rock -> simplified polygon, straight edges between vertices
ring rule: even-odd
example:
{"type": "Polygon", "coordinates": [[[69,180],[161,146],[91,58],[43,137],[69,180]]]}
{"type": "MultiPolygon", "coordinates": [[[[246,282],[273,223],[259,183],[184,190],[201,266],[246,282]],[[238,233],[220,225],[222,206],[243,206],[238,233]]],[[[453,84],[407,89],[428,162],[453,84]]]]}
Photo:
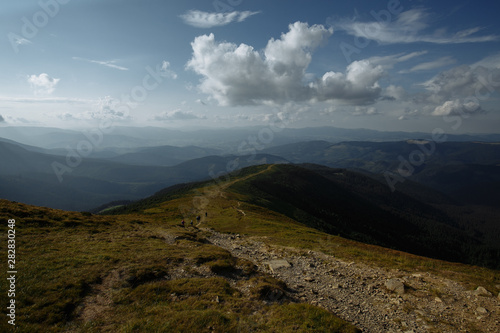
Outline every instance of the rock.
{"type": "Polygon", "coordinates": [[[492,295],[491,293],[487,291],[484,287],[479,286],[474,292],[475,295],[478,296],[491,297],[492,295]]]}
{"type": "Polygon", "coordinates": [[[267,261],[267,265],[274,274],[278,269],[283,268],[288,268],[292,266],[285,260],[272,260],[268,262],[267,261]]]}
{"type": "Polygon", "coordinates": [[[338,283],[333,283],[331,286],[332,289],[340,289],[341,287],[342,286],[338,283]]]}
{"type": "Polygon", "coordinates": [[[488,313],[488,310],[483,307],[478,307],[476,310],[477,313],[480,314],[484,315],[488,313]]]}
{"type": "Polygon", "coordinates": [[[441,298],[437,297],[435,297],[435,302],[440,303],[442,303],[443,302],[441,298]]]}
{"type": "Polygon", "coordinates": [[[311,277],[307,277],[303,279],[305,280],[303,281],[309,282],[313,282],[315,279],[311,277]]]}
{"type": "Polygon", "coordinates": [[[405,289],[404,285],[400,280],[396,279],[390,279],[385,282],[385,286],[388,290],[393,291],[399,294],[403,294],[405,293],[405,289]]]}

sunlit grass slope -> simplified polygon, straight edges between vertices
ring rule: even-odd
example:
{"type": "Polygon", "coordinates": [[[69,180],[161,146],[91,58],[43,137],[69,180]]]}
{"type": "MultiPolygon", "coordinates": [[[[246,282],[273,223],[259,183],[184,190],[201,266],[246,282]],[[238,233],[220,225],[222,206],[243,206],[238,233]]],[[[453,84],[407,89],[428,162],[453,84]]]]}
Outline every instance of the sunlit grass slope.
{"type": "MultiPolygon", "coordinates": [[[[177,205],[188,198],[180,198],[169,203],[135,214],[112,216],[100,216],[36,207],[0,200],[0,212],[3,222],[1,228],[2,244],[6,244],[6,219],[16,219],[17,274],[16,289],[16,332],[227,332],[357,332],[355,328],[322,309],[306,304],[297,304],[286,299],[278,300],[268,299],[264,291],[286,288],[281,282],[257,272],[251,262],[234,258],[226,251],[207,242],[204,233],[194,228],[179,227],[180,216],[177,205]],[[239,291],[243,285],[248,292],[239,291]]],[[[9,332],[13,328],[3,319],[0,323],[0,331],[9,332]]],[[[3,282],[0,301],[4,305],[9,301],[3,282]]],[[[7,269],[3,266],[1,277],[4,282],[7,269]]],[[[6,305],[2,307],[2,317],[6,318],[6,305]]],[[[2,252],[6,257],[6,248],[2,245],[2,252]]]]}

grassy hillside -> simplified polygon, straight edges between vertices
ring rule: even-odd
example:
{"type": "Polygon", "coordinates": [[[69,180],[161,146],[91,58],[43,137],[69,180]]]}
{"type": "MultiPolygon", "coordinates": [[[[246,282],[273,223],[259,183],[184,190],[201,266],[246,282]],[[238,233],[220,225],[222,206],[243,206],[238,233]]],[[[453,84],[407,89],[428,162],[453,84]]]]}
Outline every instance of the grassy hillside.
{"type": "Polygon", "coordinates": [[[292,165],[277,165],[270,171],[251,178],[244,182],[239,182],[228,188],[246,196],[245,201],[285,215],[303,224],[331,234],[338,235],[355,240],[440,259],[483,265],[498,268],[497,259],[500,255],[500,248],[483,245],[481,241],[459,228],[456,222],[444,212],[432,206],[399,192],[393,193],[384,185],[363,175],[343,170],[322,169],[323,174],[292,165]]]}
{"type": "MultiPolygon", "coordinates": [[[[308,250],[317,250],[348,261],[353,260],[375,266],[411,272],[421,271],[430,272],[462,282],[469,290],[481,285],[492,291],[500,281],[500,273],[494,270],[430,259],[353,241],[312,228],[285,215],[253,203],[253,194],[236,191],[239,186],[247,186],[255,180],[271,175],[274,180],[287,166],[263,165],[245,169],[216,181],[176,186],[121,210],[120,214],[102,216],[48,209],[0,200],[0,212],[3,222],[0,227],[1,242],[6,245],[7,225],[5,219],[16,219],[16,267],[18,279],[16,294],[18,332],[141,332],[145,331],[208,332],[357,332],[355,328],[327,311],[291,297],[276,297],[288,288],[284,283],[259,271],[247,260],[233,257],[229,252],[208,242],[208,228],[227,233],[238,233],[266,244],[296,249],[306,254],[308,250]],[[180,227],[180,219],[193,220],[197,214],[202,216],[201,226],[180,227]]],[[[0,303],[7,304],[7,292],[1,284],[0,303]]],[[[0,322],[0,331],[8,332],[10,328],[5,320],[0,322]]],[[[5,280],[7,269],[3,268],[0,278],[5,280]]],[[[6,307],[1,308],[5,318],[6,307]]]]}
{"type": "MultiPolygon", "coordinates": [[[[185,332],[243,332],[248,331],[277,332],[356,332],[355,328],[324,310],[307,304],[299,304],[292,300],[270,298],[274,290],[281,290],[287,287],[283,283],[255,270],[253,263],[232,257],[227,251],[208,243],[199,229],[179,227],[179,214],[167,209],[161,218],[150,214],[111,216],[95,216],[24,205],[0,200],[0,213],[3,219],[16,219],[16,238],[18,282],[16,296],[18,332],[93,332],[98,331],[119,332],[168,331],[185,332]]],[[[0,302],[5,305],[8,301],[5,284],[1,286],[0,302]]],[[[7,332],[11,329],[5,319],[0,324],[0,331],[7,332]]],[[[2,244],[5,244],[6,223],[1,223],[2,244]]],[[[2,306],[2,313],[5,318],[6,308],[2,306]]],[[[1,279],[7,278],[3,269],[1,279]]]]}
{"type": "MultiPolygon", "coordinates": [[[[496,206],[500,198],[500,167],[500,145],[495,143],[475,142],[444,142],[438,144],[423,140],[409,140],[396,142],[343,142],[335,144],[322,141],[306,142],[293,145],[286,145],[267,149],[263,152],[282,157],[294,163],[313,163],[338,168],[344,168],[363,171],[381,175],[388,171],[396,173],[402,165],[405,171],[410,165],[411,169],[410,175],[405,175],[404,180],[412,180],[445,193],[465,203],[469,203],[496,206]],[[409,164],[411,158],[415,165],[409,164]],[[488,191],[483,190],[486,185],[488,191]],[[407,164],[402,164],[402,159],[407,164]]],[[[404,183],[398,181],[395,188],[400,189],[404,187],[404,183]]]]}
{"type": "MultiPolygon", "coordinates": [[[[111,214],[143,214],[167,221],[172,216],[189,220],[200,214],[208,213],[208,218],[202,217],[203,225],[222,232],[239,233],[254,237],[262,237],[265,241],[282,246],[289,246],[307,249],[316,249],[349,260],[357,260],[386,267],[411,271],[418,270],[430,271],[460,280],[470,286],[484,284],[492,286],[496,280],[500,282],[498,272],[479,267],[435,260],[381,247],[346,239],[335,234],[329,234],[318,230],[318,225],[307,225],[311,221],[320,221],[316,218],[300,222],[289,216],[296,213],[296,218],[301,218],[303,212],[297,207],[284,214],[277,211],[281,202],[267,200],[264,192],[256,193],[248,187],[262,179],[271,178],[269,185],[279,178],[275,175],[288,168],[304,169],[288,165],[262,165],[244,169],[218,180],[175,186],[164,190],[151,197],[106,213],[111,214]],[[263,206],[275,207],[276,211],[263,206]],[[246,193],[245,188],[251,191],[246,193]]],[[[367,202],[351,193],[350,198],[355,198],[362,203],[367,202]]],[[[304,195],[300,195],[296,200],[312,200],[304,195]]],[[[301,181],[294,180],[290,185],[296,187],[301,181]]],[[[324,178],[320,178],[322,188],[328,180],[324,178]]],[[[453,229],[463,237],[469,238],[458,230],[453,229]]],[[[349,211],[356,216],[359,216],[357,211],[349,211]]],[[[361,204],[355,202],[350,205],[361,204]]],[[[371,220],[375,220],[373,215],[371,220]]]]}

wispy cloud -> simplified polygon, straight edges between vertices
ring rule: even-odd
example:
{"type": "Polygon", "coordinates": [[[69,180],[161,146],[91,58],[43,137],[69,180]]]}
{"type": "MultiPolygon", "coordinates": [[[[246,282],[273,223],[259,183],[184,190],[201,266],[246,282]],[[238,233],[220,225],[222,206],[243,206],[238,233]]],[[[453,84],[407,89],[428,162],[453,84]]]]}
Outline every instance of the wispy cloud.
{"type": "Polygon", "coordinates": [[[427,51],[416,51],[418,52],[406,53],[402,53],[386,56],[376,56],[366,59],[374,65],[379,65],[386,69],[392,69],[395,64],[407,61],[413,58],[418,57],[427,53],[427,51]]]}
{"type": "Polygon", "coordinates": [[[475,27],[468,29],[459,31],[453,34],[445,33],[446,29],[439,28],[431,32],[424,32],[430,28],[429,19],[430,15],[425,8],[416,8],[400,13],[394,21],[390,22],[371,21],[367,22],[361,22],[354,20],[344,20],[335,24],[337,28],[345,31],[349,34],[357,37],[361,37],[376,41],[381,44],[411,43],[422,42],[437,44],[451,44],[470,43],[489,42],[499,40],[500,36],[496,35],[483,35],[481,36],[475,35],[483,29],[482,27],[475,27]]]}
{"type": "Polygon", "coordinates": [[[163,112],[160,114],[153,117],[152,120],[159,121],[165,121],[184,120],[205,119],[206,119],[206,117],[198,116],[190,112],[186,112],[181,110],[182,109],[175,109],[177,110],[163,112]]]}
{"type": "Polygon", "coordinates": [[[15,44],[16,45],[25,45],[32,44],[32,42],[30,40],[23,38],[19,36],[15,36],[14,38],[13,36],[13,41],[15,44]]]}
{"type": "Polygon", "coordinates": [[[96,101],[85,99],[76,98],[54,97],[10,97],[0,96],[0,102],[23,103],[29,104],[40,103],[56,103],[61,104],[65,103],[70,104],[84,104],[93,103],[96,101]]]}
{"type": "Polygon", "coordinates": [[[252,16],[257,14],[261,12],[243,11],[244,12],[236,11],[228,12],[224,13],[206,12],[201,11],[197,10],[191,10],[179,16],[185,21],[183,22],[189,25],[200,28],[210,28],[218,26],[223,26],[229,24],[233,22],[242,22],[251,16],[252,16]]]}
{"type": "Polygon", "coordinates": [[[456,61],[453,57],[449,56],[446,56],[430,62],[425,62],[417,65],[408,70],[404,70],[399,72],[400,73],[406,73],[420,71],[430,70],[450,65],[456,63],[456,61]]]}
{"type": "Polygon", "coordinates": [[[125,67],[114,64],[117,62],[115,60],[107,61],[102,61],[94,60],[78,57],[73,57],[72,59],[74,60],[83,61],[91,63],[97,64],[111,68],[120,70],[124,71],[128,71],[129,69],[125,67]]]}
{"type": "Polygon", "coordinates": [[[177,75],[174,71],[170,69],[170,62],[166,61],[163,61],[160,70],[160,75],[163,77],[171,78],[175,80],[178,76],[177,75]]]}
{"type": "Polygon", "coordinates": [[[500,52],[496,54],[492,55],[480,60],[472,65],[470,66],[473,68],[480,66],[487,68],[496,69],[500,69],[500,52]]]}
{"type": "Polygon", "coordinates": [[[39,75],[32,75],[28,76],[27,80],[33,88],[35,95],[48,95],[52,94],[55,89],[55,87],[60,80],[60,79],[50,77],[47,73],[43,73],[39,75]]]}

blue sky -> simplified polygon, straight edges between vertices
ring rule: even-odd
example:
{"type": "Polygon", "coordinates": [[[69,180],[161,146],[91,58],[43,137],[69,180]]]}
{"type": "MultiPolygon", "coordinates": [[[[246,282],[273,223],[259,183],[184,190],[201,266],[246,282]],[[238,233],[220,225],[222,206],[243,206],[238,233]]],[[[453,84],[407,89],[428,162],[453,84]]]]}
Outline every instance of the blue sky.
{"type": "Polygon", "coordinates": [[[213,1],[113,0],[25,0],[4,2],[0,6],[0,126],[51,126],[67,128],[97,126],[105,120],[118,125],[157,126],[178,128],[263,125],[276,118],[285,120],[290,127],[329,126],[397,131],[430,131],[439,127],[448,132],[500,132],[499,92],[500,88],[500,22],[497,17],[499,6],[490,1],[390,1],[220,0],[213,1]]]}

